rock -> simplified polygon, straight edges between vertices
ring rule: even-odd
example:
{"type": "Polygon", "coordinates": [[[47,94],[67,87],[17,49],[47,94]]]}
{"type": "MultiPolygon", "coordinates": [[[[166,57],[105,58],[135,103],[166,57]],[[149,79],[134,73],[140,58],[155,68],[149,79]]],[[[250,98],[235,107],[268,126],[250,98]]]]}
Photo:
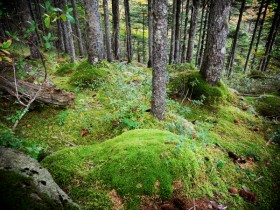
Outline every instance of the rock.
{"type": "Polygon", "coordinates": [[[1,180],[0,187],[0,199],[1,207],[3,205],[9,209],[30,209],[32,205],[36,209],[80,209],[80,207],[70,199],[54,181],[50,173],[38,163],[38,161],[16,150],[8,148],[0,148],[0,176],[1,180]]]}

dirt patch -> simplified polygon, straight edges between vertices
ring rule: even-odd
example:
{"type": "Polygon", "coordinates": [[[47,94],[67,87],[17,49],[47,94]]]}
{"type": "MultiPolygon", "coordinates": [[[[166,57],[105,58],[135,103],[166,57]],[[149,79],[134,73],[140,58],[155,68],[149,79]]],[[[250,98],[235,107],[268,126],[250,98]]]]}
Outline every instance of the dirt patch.
{"type": "Polygon", "coordinates": [[[113,210],[119,210],[123,208],[123,203],[122,199],[118,195],[116,191],[116,189],[115,191],[114,189],[110,191],[109,196],[109,197],[113,204],[114,205],[113,210]]]}

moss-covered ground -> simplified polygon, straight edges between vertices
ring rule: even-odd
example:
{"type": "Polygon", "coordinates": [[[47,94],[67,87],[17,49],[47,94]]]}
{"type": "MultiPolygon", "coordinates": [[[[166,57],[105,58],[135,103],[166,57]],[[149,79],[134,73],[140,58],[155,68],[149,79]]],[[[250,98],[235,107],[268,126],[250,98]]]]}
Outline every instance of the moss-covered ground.
{"type": "MultiPolygon", "coordinates": [[[[51,78],[58,87],[75,93],[75,102],[65,109],[51,106],[37,106],[28,112],[21,121],[16,131],[17,136],[48,149],[52,154],[43,160],[44,166],[48,168],[62,188],[78,203],[85,209],[112,209],[116,203],[112,196],[114,190],[124,209],[138,209],[143,196],[158,201],[171,199],[179,185],[179,194],[189,200],[198,199],[214,200],[230,209],[276,209],[279,202],[277,190],[279,186],[278,173],[280,169],[278,145],[273,141],[278,126],[277,121],[266,120],[249,107],[256,104],[254,99],[248,97],[241,100],[231,94],[223,83],[218,89],[212,90],[219,95],[212,100],[211,93],[204,99],[199,96],[193,100],[183,96],[179,98],[171,90],[167,100],[166,121],[160,122],[150,115],[151,83],[151,70],[136,64],[114,63],[109,64],[105,62],[92,66],[82,61],[72,66],[61,63],[48,63],[51,78]],[[232,195],[227,189],[231,187],[241,190],[244,185],[257,196],[252,202],[245,201],[239,194],[232,195]],[[88,68],[92,75],[100,75],[93,80],[80,80],[73,83],[74,78],[82,78],[88,75],[72,76],[80,73],[76,70],[86,67],[81,72],[88,68]],[[234,153],[242,162],[235,161],[229,156],[229,152],[234,153]]],[[[13,116],[18,107],[1,98],[1,125],[1,129],[13,124],[5,119],[13,116]]],[[[189,90],[194,97],[196,86],[203,95],[203,83],[191,65],[190,74],[193,82],[189,90]]],[[[169,76],[173,74],[174,67],[169,67],[169,76]]],[[[179,70],[184,72],[185,67],[181,66],[179,70]]]]}

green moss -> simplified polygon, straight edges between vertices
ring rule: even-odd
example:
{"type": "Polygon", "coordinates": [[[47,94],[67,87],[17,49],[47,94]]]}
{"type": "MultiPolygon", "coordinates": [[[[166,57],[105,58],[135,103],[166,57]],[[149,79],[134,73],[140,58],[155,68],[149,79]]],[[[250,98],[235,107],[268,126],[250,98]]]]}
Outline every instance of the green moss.
{"type": "Polygon", "coordinates": [[[61,65],[60,65],[58,69],[56,70],[55,74],[61,76],[65,75],[70,74],[75,70],[78,65],[77,63],[65,63],[61,65]]]}
{"type": "Polygon", "coordinates": [[[167,199],[171,197],[173,190],[173,181],[182,180],[185,188],[191,188],[197,179],[199,166],[193,152],[187,149],[180,151],[176,150],[176,142],[177,136],[166,131],[152,130],[133,130],[125,133],[115,138],[97,145],[73,148],[60,151],[44,159],[43,164],[51,171],[55,178],[60,184],[69,185],[73,179],[80,179],[82,176],[82,180],[88,184],[101,183],[107,190],[116,189],[119,195],[126,199],[129,208],[135,208],[140,204],[140,195],[146,195],[150,196],[159,195],[162,199],[167,199]]]}
{"type": "Polygon", "coordinates": [[[254,70],[256,71],[252,71],[247,75],[249,78],[258,79],[263,79],[267,77],[265,73],[261,71],[258,71],[254,70]]]}
{"type": "Polygon", "coordinates": [[[255,104],[256,108],[259,113],[264,116],[271,116],[275,117],[279,115],[280,111],[280,98],[279,96],[269,95],[263,95],[257,98],[256,97],[255,104]]]}

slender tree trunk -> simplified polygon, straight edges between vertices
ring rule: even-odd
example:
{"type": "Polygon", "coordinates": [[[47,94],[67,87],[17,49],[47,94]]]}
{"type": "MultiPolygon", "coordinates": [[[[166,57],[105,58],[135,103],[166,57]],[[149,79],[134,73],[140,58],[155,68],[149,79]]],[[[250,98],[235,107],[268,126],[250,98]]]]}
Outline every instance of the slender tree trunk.
{"type": "Polygon", "coordinates": [[[113,60],[112,51],[111,41],[110,32],[109,15],[108,14],[108,2],[107,0],[103,0],[104,17],[105,29],[105,39],[106,47],[107,59],[110,63],[113,60]]]}
{"type": "Polygon", "coordinates": [[[64,52],[66,51],[65,48],[64,42],[65,43],[63,34],[63,30],[61,20],[57,20],[58,35],[59,49],[64,52]]]}
{"type": "Polygon", "coordinates": [[[231,74],[233,65],[235,56],[235,52],[237,44],[237,42],[239,35],[240,27],[242,20],[242,18],[246,2],[246,0],[243,0],[241,6],[239,16],[238,22],[235,33],[232,45],[230,54],[229,56],[228,65],[227,70],[228,68],[228,78],[231,74]]]}
{"type": "Polygon", "coordinates": [[[127,51],[127,55],[128,63],[131,63],[132,59],[132,45],[131,30],[130,13],[129,1],[128,0],[124,0],[125,13],[126,25],[126,41],[127,51]]]}
{"type": "Polygon", "coordinates": [[[83,40],[81,30],[80,28],[79,17],[77,9],[76,0],[71,0],[71,1],[73,8],[73,14],[75,21],[75,30],[77,35],[78,41],[79,50],[80,56],[81,57],[82,57],[83,59],[84,55],[83,40]]]}
{"type": "Polygon", "coordinates": [[[202,61],[204,49],[205,41],[206,39],[207,25],[209,17],[209,4],[207,3],[206,15],[205,16],[203,30],[202,38],[201,43],[200,56],[199,54],[198,64],[196,64],[200,67],[202,61]]]}
{"type": "Polygon", "coordinates": [[[224,60],[226,52],[226,44],[228,29],[228,18],[231,4],[231,0],[211,0],[210,12],[208,26],[207,38],[203,61],[200,71],[203,77],[208,83],[212,85],[216,85],[219,81],[221,76],[221,72],[224,64],[224,60]]]}
{"type": "Polygon", "coordinates": [[[258,51],[258,48],[260,40],[263,27],[267,12],[268,7],[270,2],[270,0],[267,0],[264,13],[261,22],[258,35],[257,40],[256,46],[255,47],[255,51],[253,55],[253,60],[251,66],[252,71],[254,68],[255,61],[256,59],[256,55],[258,51]]]}
{"type": "Polygon", "coordinates": [[[199,33],[199,38],[197,50],[196,62],[196,66],[198,66],[198,62],[200,59],[199,55],[200,57],[201,45],[203,43],[201,43],[203,32],[203,21],[206,8],[206,5],[203,1],[203,5],[201,17],[201,21],[199,33]]]}
{"type": "Polygon", "coordinates": [[[253,30],[253,35],[251,41],[249,49],[247,56],[247,57],[244,69],[244,74],[247,70],[247,69],[249,62],[251,54],[252,49],[254,42],[256,34],[257,28],[258,27],[261,14],[264,4],[264,1],[266,0],[262,0],[261,4],[259,8],[259,11],[255,25],[254,32],[253,30]]]}
{"type": "Polygon", "coordinates": [[[200,5],[200,0],[193,0],[193,4],[191,20],[190,30],[188,44],[187,54],[186,61],[188,62],[192,62],[194,47],[195,38],[196,34],[196,29],[198,16],[198,12],[200,5]]]}
{"type": "Polygon", "coordinates": [[[180,55],[179,57],[180,50],[179,52],[180,44],[180,24],[181,8],[181,0],[177,0],[176,9],[176,18],[175,35],[175,44],[174,55],[174,59],[175,63],[179,63],[180,61],[179,59],[180,55]]]}
{"type": "Polygon", "coordinates": [[[143,5],[141,5],[142,7],[142,51],[143,59],[143,63],[145,63],[145,14],[143,9],[143,5]]]}
{"type": "Polygon", "coordinates": [[[149,41],[149,55],[148,68],[151,68],[152,66],[152,62],[153,64],[152,59],[153,55],[152,51],[153,47],[153,14],[152,16],[153,9],[152,11],[153,5],[153,1],[155,0],[148,0],[148,25],[149,41]]]}
{"type": "Polygon", "coordinates": [[[279,29],[280,19],[280,3],[278,3],[278,5],[274,15],[272,26],[271,26],[269,34],[265,47],[266,48],[264,58],[261,59],[259,67],[259,70],[264,71],[266,71],[268,65],[271,57],[271,54],[276,37],[278,29],[279,29]]]}
{"type": "Polygon", "coordinates": [[[88,59],[89,63],[93,64],[94,63],[104,58],[103,33],[102,35],[102,32],[100,18],[100,14],[98,8],[99,8],[98,4],[98,0],[85,0],[86,21],[87,27],[87,41],[88,59]]]}
{"type": "Polygon", "coordinates": [[[153,53],[153,67],[152,90],[152,100],[151,104],[152,104],[151,112],[154,116],[160,120],[164,120],[165,111],[166,89],[166,72],[167,58],[166,53],[167,45],[168,37],[167,39],[168,11],[167,0],[154,0],[153,15],[154,13],[154,24],[153,53]]]}
{"type": "Polygon", "coordinates": [[[188,21],[189,11],[190,0],[187,0],[186,7],[186,12],[185,21],[184,30],[183,45],[182,49],[181,62],[183,63],[185,62],[186,54],[186,48],[187,50],[186,46],[187,32],[188,21]]]}
{"type": "Polygon", "coordinates": [[[120,58],[120,21],[119,4],[119,0],[112,0],[112,4],[113,22],[113,28],[112,45],[114,57],[115,60],[119,60],[120,58]]]}
{"type": "MultiPolygon", "coordinates": [[[[35,23],[35,29],[36,35],[38,38],[38,44],[41,46],[43,46],[43,42],[42,38],[39,33],[38,22],[36,15],[36,11],[33,12],[32,2],[30,1],[28,1],[29,7],[31,14],[32,21],[33,19],[35,23]]],[[[36,7],[35,8],[36,10],[36,7]]]]}
{"type": "Polygon", "coordinates": [[[172,22],[173,20],[172,29],[171,39],[170,46],[169,62],[169,64],[172,64],[174,62],[174,58],[175,44],[175,36],[176,20],[176,10],[177,0],[173,0],[173,17],[172,22]]]}

